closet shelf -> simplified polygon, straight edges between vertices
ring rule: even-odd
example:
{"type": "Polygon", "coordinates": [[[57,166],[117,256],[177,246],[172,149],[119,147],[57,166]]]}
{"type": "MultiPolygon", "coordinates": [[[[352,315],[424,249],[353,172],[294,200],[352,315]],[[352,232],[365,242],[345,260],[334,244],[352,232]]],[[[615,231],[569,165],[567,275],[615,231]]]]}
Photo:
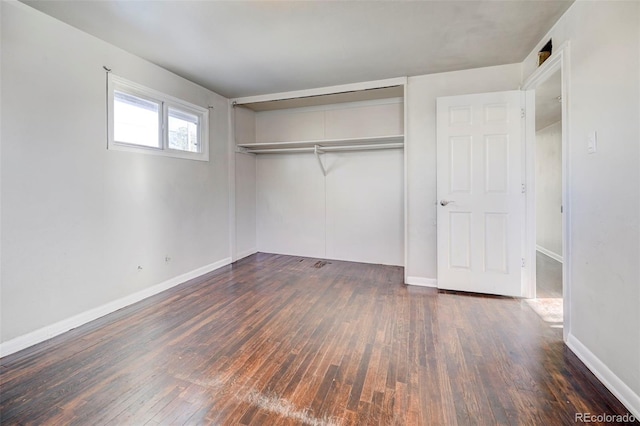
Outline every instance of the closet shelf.
{"type": "Polygon", "coordinates": [[[404,140],[404,135],[392,135],[388,136],[364,137],[353,138],[328,139],[305,141],[279,142],[237,144],[237,147],[242,148],[242,152],[248,152],[261,151],[258,153],[265,153],[270,150],[281,152],[284,150],[291,150],[291,152],[302,151],[309,149],[313,150],[317,146],[321,148],[355,147],[360,146],[364,149],[370,148],[374,150],[376,145],[388,145],[393,144],[395,145],[402,144],[404,140]]]}

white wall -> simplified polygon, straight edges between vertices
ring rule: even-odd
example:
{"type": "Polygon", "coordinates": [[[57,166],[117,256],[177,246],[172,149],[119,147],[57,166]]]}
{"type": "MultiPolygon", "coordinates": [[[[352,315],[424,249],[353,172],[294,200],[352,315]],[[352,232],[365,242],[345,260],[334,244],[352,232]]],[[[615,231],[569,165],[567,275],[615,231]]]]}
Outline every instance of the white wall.
{"type": "Polygon", "coordinates": [[[398,135],[403,133],[404,119],[403,103],[398,99],[386,99],[377,101],[366,101],[315,107],[307,107],[284,110],[277,110],[260,112],[256,114],[256,142],[260,143],[273,142],[288,142],[365,137],[398,135]]]}
{"type": "Polygon", "coordinates": [[[326,155],[325,166],[328,170],[326,180],[326,258],[396,265],[404,265],[404,221],[403,194],[404,190],[403,171],[404,156],[402,150],[390,150],[388,151],[365,151],[345,153],[334,153],[326,155]]]}
{"type": "Polygon", "coordinates": [[[570,257],[570,332],[568,343],[573,349],[636,415],[640,416],[640,134],[640,2],[597,2],[577,1],[524,61],[524,77],[529,76],[536,66],[535,55],[550,36],[556,49],[566,40],[571,42],[568,103],[569,217],[571,242],[564,250],[570,257]],[[598,138],[597,153],[587,153],[587,135],[596,130],[598,138]]]}
{"type": "Polygon", "coordinates": [[[250,154],[235,153],[235,163],[236,219],[236,260],[258,252],[257,251],[256,214],[257,214],[256,198],[257,180],[256,170],[257,166],[255,157],[250,154]]]}
{"type": "Polygon", "coordinates": [[[436,97],[510,90],[518,89],[520,83],[521,69],[520,64],[512,64],[485,68],[412,77],[408,78],[408,127],[406,133],[405,149],[407,153],[408,247],[405,275],[408,283],[434,283],[437,278],[436,193],[436,97]]]}
{"type": "Polygon", "coordinates": [[[536,244],[540,251],[557,259],[562,257],[562,215],[561,211],[562,201],[562,160],[561,153],[562,143],[562,122],[557,122],[536,132],[536,231],[536,244]]]}
{"type": "MultiPolygon", "coordinates": [[[[328,175],[324,177],[313,153],[296,154],[258,155],[257,160],[257,234],[259,251],[334,259],[398,265],[404,264],[403,176],[403,154],[401,150],[361,151],[325,154],[321,157],[328,175]]],[[[395,135],[403,133],[403,103],[399,99],[376,102],[364,102],[261,112],[256,114],[256,138],[257,142],[293,141],[395,135]]]]}
{"type": "Polygon", "coordinates": [[[361,151],[345,153],[327,153],[322,157],[328,174],[324,178],[313,153],[268,155],[258,156],[257,190],[258,196],[257,211],[258,251],[333,259],[399,265],[403,264],[404,234],[403,209],[403,150],[383,151],[361,151]]]}
{"type": "MultiPolygon", "coordinates": [[[[256,171],[257,167],[255,155],[250,154],[235,153],[235,218],[236,248],[235,259],[243,258],[256,252],[257,248],[256,220],[257,216],[256,193],[257,178],[256,171]]],[[[234,115],[235,143],[246,143],[255,142],[255,113],[247,108],[236,107],[231,111],[234,115]]]]}
{"type": "Polygon", "coordinates": [[[228,107],[226,99],[123,51],[17,2],[2,2],[2,138],[1,191],[2,195],[1,286],[1,339],[3,343],[197,270],[202,271],[229,258],[228,147],[228,107]],[[106,98],[104,65],[111,67],[115,74],[198,105],[215,107],[210,117],[210,162],[203,162],[106,150],[106,98]]]}
{"type": "Polygon", "coordinates": [[[313,154],[275,154],[261,155],[257,157],[257,231],[258,251],[263,252],[325,258],[325,179],[321,172],[313,154]]]}

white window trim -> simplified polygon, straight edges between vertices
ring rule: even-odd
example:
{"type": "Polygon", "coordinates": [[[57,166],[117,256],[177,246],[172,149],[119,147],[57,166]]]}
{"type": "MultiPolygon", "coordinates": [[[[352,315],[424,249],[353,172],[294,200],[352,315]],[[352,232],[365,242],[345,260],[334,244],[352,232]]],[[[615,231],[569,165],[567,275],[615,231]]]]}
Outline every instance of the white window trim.
{"type": "Polygon", "coordinates": [[[163,93],[146,87],[109,73],[108,78],[108,106],[108,140],[107,149],[111,150],[132,152],[202,161],[209,161],[209,110],[163,93]],[[131,144],[115,141],[114,136],[114,90],[121,90],[136,96],[160,103],[161,107],[159,128],[160,148],[131,144]],[[199,138],[198,142],[201,147],[201,152],[193,152],[170,149],[168,145],[168,132],[167,127],[169,106],[198,116],[200,121],[199,138]]]}

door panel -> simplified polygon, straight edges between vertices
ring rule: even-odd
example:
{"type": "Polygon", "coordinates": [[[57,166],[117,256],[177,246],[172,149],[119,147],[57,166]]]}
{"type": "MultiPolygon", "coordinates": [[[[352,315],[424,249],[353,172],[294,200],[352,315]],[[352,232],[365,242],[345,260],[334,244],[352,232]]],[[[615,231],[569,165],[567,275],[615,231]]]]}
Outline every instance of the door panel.
{"type": "Polygon", "coordinates": [[[491,135],[485,137],[485,171],[486,175],[485,182],[485,189],[486,193],[506,193],[508,189],[509,173],[509,140],[507,135],[491,135]]]}
{"type": "Polygon", "coordinates": [[[460,137],[452,137],[450,140],[450,191],[452,193],[468,193],[471,191],[472,153],[472,142],[471,137],[465,136],[460,137]]]}
{"type": "Polygon", "coordinates": [[[468,212],[450,212],[449,221],[449,232],[451,244],[449,246],[450,253],[449,266],[453,268],[469,269],[471,265],[471,214],[468,212]]]}
{"type": "Polygon", "coordinates": [[[484,229],[485,233],[484,238],[485,243],[484,270],[490,272],[494,272],[508,274],[508,215],[503,213],[485,213],[485,218],[484,229]]]}
{"type": "Polygon", "coordinates": [[[513,296],[521,296],[522,228],[524,216],[524,197],[521,189],[522,175],[521,95],[520,91],[512,91],[439,98],[437,102],[437,116],[438,238],[438,287],[446,289],[513,296]]]}

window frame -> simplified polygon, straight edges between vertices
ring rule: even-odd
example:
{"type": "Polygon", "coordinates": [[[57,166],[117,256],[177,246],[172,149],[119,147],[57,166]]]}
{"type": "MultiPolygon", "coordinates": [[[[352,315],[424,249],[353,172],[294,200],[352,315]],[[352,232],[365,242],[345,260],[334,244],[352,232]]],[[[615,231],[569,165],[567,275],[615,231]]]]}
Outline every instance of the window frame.
{"type": "Polygon", "coordinates": [[[186,159],[202,161],[209,161],[209,110],[163,93],[109,73],[108,78],[108,137],[107,150],[124,151],[186,159]],[[115,126],[114,107],[115,91],[117,91],[159,104],[160,108],[158,113],[159,127],[159,147],[154,147],[123,142],[115,141],[115,126]],[[169,108],[198,117],[198,129],[197,142],[200,148],[199,152],[186,151],[169,148],[169,130],[168,126],[169,108]]]}

